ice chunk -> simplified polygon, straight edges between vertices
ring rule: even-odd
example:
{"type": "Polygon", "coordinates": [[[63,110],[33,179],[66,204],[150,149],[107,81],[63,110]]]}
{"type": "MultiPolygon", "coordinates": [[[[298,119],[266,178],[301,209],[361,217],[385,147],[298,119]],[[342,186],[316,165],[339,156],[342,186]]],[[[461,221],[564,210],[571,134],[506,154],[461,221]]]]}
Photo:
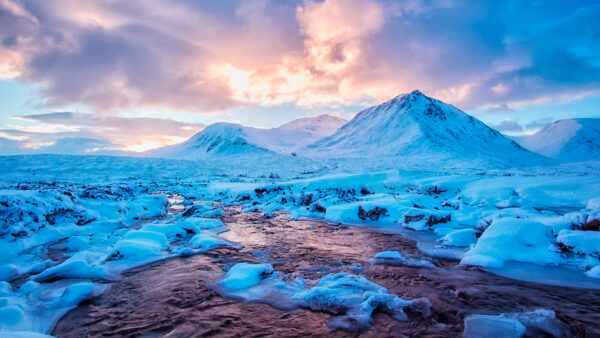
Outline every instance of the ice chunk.
{"type": "Polygon", "coordinates": [[[213,218],[219,217],[223,216],[224,212],[220,209],[218,208],[213,210],[207,211],[201,214],[202,217],[213,218]]]}
{"type": "Polygon", "coordinates": [[[502,316],[476,315],[471,315],[465,318],[465,327],[463,337],[466,338],[495,338],[499,337],[516,338],[523,337],[527,331],[526,327],[518,320],[514,318],[509,318],[502,316]]]}
{"type": "Polygon", "coordinates": [[[124,239],[127,240],[139,240],[152,242],[157,244],[163,247],[167,247],[168,245],[167,237],[162,233],[153,231],[139,230],[134,230],[125,234],[124,239]]]}
{"type": "Polygon", "coordinates": [[[261,282],[267,276],[274,272],[273,267],[269,264],[236,263],[227,273],[224,279],[219,282],[219,284],[227,289],[235,291],[238,290],[244,290],[261,282]]]}
{"type": "Polygon", "coordinates": [[[224,245],[228,245],[228,243],[216,237],[206,234],[197,234],[189,241],[195,249],[196,248],[207,249],[211,249],[218,246],[224,245]]]}
{"type": "Polygon", "coordinates": [[[64,290],[62,296],[49,305],[52,307],[66,307],[79,304],[82,301],[86,299],[93,294],[95,286],[93,283],[87,282],[82,283],[78,283],[67,286],[64,290]]]}
{"type": "Polygon", "coordinates": [[[199,232],[196,228],[190,225],[180,224],[181,222],[176,223],[154,223],[143,226],[140,230],[144,231],[157,232],[162,234],[166,236],[169,240],[173,240],[177,238],[183,238],[186,234],[195,233],[199,232]]]}
{"type": "Polygon", "coordinates": [[[375,258],[380,259],[385,259],[400,260],[404,260],[404,257],[397,251],[386,251],[378,253],[375,256],[375,258]]]}
{"type": "Polygon", "coordinates": [[[395,251],[384,251],[386,252],[381,252],[375,255],[375,257],[366,261],[370,264],[394,265],[398,266],[419,267],[428,268],[436,268],[431,262],[425,260],[413,259],[407,259],[402,256],[399,252],[395,251]]]}
{"type": "Polygon", "coordinates": [[[362,329],[370,324],[373,311],[377,309],[390,313],[396,320],[406,320],[405,308],[421,313],[425,316],[429,316],[431,303],[425,298],[407,301],[402,299],[395,295],[389,294],[385,288],[372,282],[361,276],[343,273],[323,277],[315,287],[299,292],[292,297],[302,301],[308,307],[314,310],[325,311],[336,314],[344,314],[346,315],[335,320],[332,325],[348,329],[354,328],[354,322],[362,329]]]}
{"type": "Polygon", "coordinates": [[[468,247],[476,241],[476,231],[470,227],[466,229],[460,229],[452,231],[447,234],[441,238],[441,242],[446,245],[452,246],[463,247],[468,247]]]}
{"type": "Polygon", "coordinates": [[[139,260],[161,255],[163,247],[159,243],[154,241],[140,240],[129,240],[123,239],[116,243],[113,252],[112,257],[117,258],[130,258],[139,260]]]}
{"type": "Polygon", "coordinates": [[[527,335],[533,337],[540,337],[549,335],[553,337],[570,337],[571,335],[569,328],[564,323],[557,319],[554,311],[546,309],[537,309],[530,312],[515,313],[507,315],[517,318],[527,329],[527,335]]]}
{"type": "Polygon", "coordinates": [[[190,217],[186,219],[181,221],[175,224],[181,227],[190,227],[197,230],[202,230],[213,229],[226,226],[219,220],[215,219],[211,219],[198,217],[190,217]]]}
{"type": "Polygon", "coordinates": [[[545,309],[537,309],[531,312],[511,313],[502,314],[497,316],[487,315],[471,315],[465,318],[464,338],[507,337],[522,337],[526,335],[529,337],[555,337],[559,338],[572,336],[569,328],[562,322],[556,318],[554,311],[545,309]]]}
{"type": "Polygon", "coordinates": [[[89,252],[84,251],[73,256],[62,263],[53,267],[47,269],[35,277],[35,281],[44,281],[56,278],[102,278],[108,276],[108,270],[103,266],[99,266],[99,257],[89,252]]]}

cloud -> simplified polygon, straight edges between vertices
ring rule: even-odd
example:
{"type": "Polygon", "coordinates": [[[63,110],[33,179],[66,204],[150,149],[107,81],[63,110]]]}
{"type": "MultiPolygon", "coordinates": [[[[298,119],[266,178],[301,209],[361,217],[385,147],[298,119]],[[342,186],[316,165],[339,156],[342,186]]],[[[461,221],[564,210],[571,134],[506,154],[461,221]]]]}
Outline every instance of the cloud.
{"type": "Polygon", "coordinates": [[[380,5],[374,1],[344,0],[329,0],[322,2],[307,0],[302,5],[297,7],[295,16],[301,33],[304,37],[301,51],[295,50],[287,53],[274,63],[253,69],[240,68],[228,63],[214,71],[229,79],[236,101],[262,105],[278,105],[291,103],[311,107],[316,105],[339,104],[349,105],[366,96],[364,92],[355,91],[354,83],[358,82],[364,72],[368,70],[368,38],[380,30],[384,21],[384,14],[380,5]]]}
{"type": "Polygon", "coordinates": [[[60,151],[60,146],[69,149],[68,153],[78,153],[124,151],[142,151],[183,141],[204,128],[205,124],[195,123],[185,123],[171,120],[155,118],[131,118],[112,116],[100,116],[82,113],[66,112],[54,112],[52,113],[13,116],[14,119],[39,123],[43,125],[34,129],[0,130],[0,136],[4,135],[20,141],[21,147],[34,149],[47,148],[46,151],[60,151]],[[76,148],[78,140],[82,141],[79,148],[76,148]],[[58,129],[48,127],[58,127],[58,129]]]}
{"type": "Polygon", "coordinates": [[[555,121],[555,119],[551,117],[546,117],[540,119],[534,120],[526,124],[525,123],[524,129],[528,130],[529,131],[535,131],[540,129],[550,124],[555,121]]]}
{"type": "Polygon", "coordinates": [[[71,105],[83,105],[105,114],[148,107],[197,113],[225,113],[238,106],[269,106],[289,104],[311,108],[348,106],[380,101],[417,88],[465,109],[488,107],[519,107],[553,98],[600,94],[600,20],[600,5],[593,1],[566,2],[562,1],[533,2],[514,0],[499,2],[475,2],[464,0],[336,0],[211,2],[151,0],[143,1],[40,1],[0,0],[0,76],[41,87],[41,107],[58,108],[71,105]]]}
{"type": "Polygon", "coordinates": [[[484,113],[490,114],[503,113],[516,113],[516,110],[515,110],[510,107],[505,103],[500,103],[500,104],[489,107],[484,110],[484,113]]]}
{"type": "Polygon", "coordinates": [[[490,126],[495,129],[501,132],[506,133],[504,132],[513,133],[519,133],[523,131],[523,127],[517,122],[513,120],[504,120],[500,122],[501,123],[490,125],[490,126]]]}

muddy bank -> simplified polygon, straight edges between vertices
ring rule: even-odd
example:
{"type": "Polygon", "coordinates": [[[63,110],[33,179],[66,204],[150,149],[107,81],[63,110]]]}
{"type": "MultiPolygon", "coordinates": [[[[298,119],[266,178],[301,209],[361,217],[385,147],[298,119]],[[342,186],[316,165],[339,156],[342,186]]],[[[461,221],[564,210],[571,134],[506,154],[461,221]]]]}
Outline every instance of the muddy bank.
{"type": "Polygon", "coordinates": [[[554,310],[559,318],[568,324],[574,334],[581,337],[600,336],[600,291],[563,288],[506,279],[472,268],[456,268],[457,261],[425,257],[417,248],[414,242],[397,235],[387,235],[352,227],[339,227],[312,221],[291,221],[282,216],[267,220],[257,213],[242,213],[234,209],[222,219],[231,230],[221,236],[246,246],[238,251],[226,248],[215,250],[211,254],[172,259],[129,271],[102,296],[86,303],[71,312],[59,322],[52,334],[61,337],[102,336],[161,336],[178,337],[201,336],[346,336],[350,335],[371,336],[408,336],[453,337],[462,335],[463,318],[471,314],[495,314],[544,308],[554,310]],[[270,263],[278,271],[313,279],[338,271],[358,273],[405,299],[427,297],[432,303],[432,316],[426,319],[415,317],[400,323],[384,314],[377,314],[369,331],[357,333],[330,331],[327,327],[330,314],[302,310],[290,312],[278,310],[266,304],[247,304],[222,298],[204,285],[222,275],[222,269],[241,261],[270,263]],[[384,250],[397,250],[407,258],[426,259],[436,265],[436,269],[366,264],[366,260],[384,250]]]}

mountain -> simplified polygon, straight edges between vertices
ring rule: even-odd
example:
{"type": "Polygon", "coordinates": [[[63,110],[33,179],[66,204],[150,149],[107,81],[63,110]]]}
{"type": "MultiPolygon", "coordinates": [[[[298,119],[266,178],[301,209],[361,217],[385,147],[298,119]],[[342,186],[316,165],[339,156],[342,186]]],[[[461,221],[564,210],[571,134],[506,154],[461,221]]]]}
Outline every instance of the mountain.
{"type": "Polygon", "coordinates": [[[546,126],[534,134],[516,138],[521,145],[537,153],[566,162],[573,162],[595,160],[600,160],[600,118],[576,118],[560,120],[546,126]]]}
{"type": "Polygon", "coordinates": [[[145,156],[196,160],[200,159],[229,156],[246,156],[283,154],[288,155],[301,148],[333,133],[347,121],[343,119],[327,115],[321,115],[316,117],[299,119],[285,124],[277,128],[263,129],[244,126],[232,123],[216,123],[209,126],[186,141],[182,143],[143,153],[145,156]]]}
{"type": "Polygon", "coordinates": [[[304,156],[327,158],[333,157],[342,158],[360,158],[366,161],[376,161],[402,164],[406,163],[425,164],[446,164],[452,162],[461,166],[493,166],[510,167],[545,163],[550,161],[525,149],[475,118],[450,105],[426,96],[418,90],[410,93],[398,96],[386,102],[361,111],[349,122],[332,135],[304,148],[300,153],[304,156]]]}

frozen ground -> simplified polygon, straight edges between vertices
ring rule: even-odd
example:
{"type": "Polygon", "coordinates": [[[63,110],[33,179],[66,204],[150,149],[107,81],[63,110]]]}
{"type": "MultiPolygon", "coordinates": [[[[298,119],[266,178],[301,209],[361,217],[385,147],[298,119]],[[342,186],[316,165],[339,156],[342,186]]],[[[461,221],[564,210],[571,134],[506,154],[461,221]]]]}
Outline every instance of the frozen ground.
{"type": "MultiPolygon", "coordinates": [[[[323,322],[333,328],[368,330],[376,313],[388,313],[392,318],[424,323],[427,332],[434,333],[431,325],[440,325],[440,291],[400,293],[374,272],[380,269],[409,269],[444,279],[443,274],[460,274],[471,269],[481,269],[513,279],[560,286],[568,293],[577,288],[597,298],[600,287],[600,234],[598,220],[600,216],[600,164],[592,162],[557,166],[501,170],[448,169],[409,171],[379,171],[357,175],[348,163],[292,159],[259,164],[173,161],[150,159],[45,155],[0,157],[0,239],[3,258],[0,275],[0,332],[52,332],[57,321],[84,300],[96,299],[108,289],[118,288],[126,271],[170,258],[229,251],[236,263],[262,263],[233,269],[234,264],[217,264],[204,285],[232,299],[266,303],[285,310],[307,309],[339,315],[323,322]],[[268,259],[270,249],[282,246],[266,233],[256,237],[238,237],[226,231],[231,227],[226,221],[232,206],[241,207],[241,213],[260,213],[262,222],[311,219],[327,222],[330,229],[341,228],[417,241],[418,255],[383,245],[368,254],[350,250],[356,258],[336,269],[330,262],[319,266],[310,251],[303,252],[311,266],[281,266],[277,260],[268,259]],[[258,241],[265,253],[256,252],[259,262],[240,259],[234,253],[247,246],[254,247],[258,241]],[[458,268],[440,271],[439,265],[458,268]],[[435,324],[428,315],[429,301],[435,324]],[[308,276],[299,276],[303,268],[308,276]]],[[[599,332],[587,320],[560,311],[560,304],[534,299],[521,306],[474,307],[464,314],[455,314],[450,335],[463,328],[466,315],[502,316],[498,319],[471,317],[472,327],[483,320],[506,323],[517,331],[530,328],[508,313],[524,313],[550,307],[571,329],[583,322],[583,332],[599,332]]],[[[287,250],[300,256],[297,246],[310,246],[308,236],[291,231],[287,250]]],[[[597,305],[583,303],[577,309],[597,315],[597,305]]],[[[484,277],[507,288],[517,282],[501,282],[503,278],[484,277]]],[[[344,230],[348,235],[343,245],[350,245],[355,238],[351,230],[344,230]]],[[[261,220],[248,226],[261,227],[261,220]]],[[[495,295],[485,301],[493,305],[495,295]]]]}

